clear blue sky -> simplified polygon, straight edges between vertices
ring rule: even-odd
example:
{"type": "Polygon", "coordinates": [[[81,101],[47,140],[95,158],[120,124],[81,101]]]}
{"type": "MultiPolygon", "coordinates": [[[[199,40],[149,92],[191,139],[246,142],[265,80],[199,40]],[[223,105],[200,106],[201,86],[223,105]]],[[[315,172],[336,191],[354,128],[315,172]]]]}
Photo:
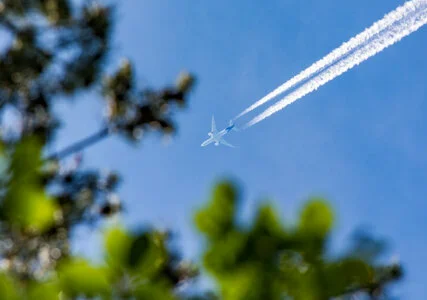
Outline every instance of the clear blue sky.
{"type": "MultiPolygon", "coordinates": [[[[141,85],[147,82],[156,87],[173,82],[181,69],[188,69],[198,76],[198,84],[190,99],[189,109],[177,114],[179,132],[172,143],[166,147],[156,135],[145,139],[139,147],[133,147],[116,138],[112,138],[88,150],[85,155],[87,166],[118,170],[125,179],[120,191],[127,209],[124,219],[131,226],[148,223],[174,229],[187,257],[197,258],[201,240],[193,230],[191,221],[194,210],[205,202],[215,181],[223,176],[237,179],[245,193],[246,213],[253,211],[257,202],[267,197],[272,199],[284,218],[292,219],[307,198],[314,195],[324,196],[332,202],[338,216],[334,239],[336,247],[344,245],[352,231],[360,226],[369,226],[375,234],[386,238],[390,243],[391,255],[397,254],[405,267],[405,278],[395,291],[405,299],[422,299],[427,293],[424,274],[427,260],[427,183],[427,100],[427,57],[427,29],[423,28],[395,45],[268,119],[241,133],[230,135],[227,140],[240,148],[213,147],[201,148],[200,143],[207,137],[211,115],[215,114],[219,128],[240,111],[402,3],[396,0],[360,1],[318,0],[230,1],[146,1],[128,0],[118,2],[117,20],[112,58],[116,63],[121,56],[129,57],[136,67],[141,85]]],[[[55,147],[61,147],[96,130],[102,119],[102,100],[93,95],[79,95],[80,100],[74,104],[62,104],[57,109],[66,119],[66,125],[55,147]]],[[[88,239],[92,245],[99,240],[94,234],[88,239]]],[[[77,246],[77,251],[88,251],[86,245],[77,246]]]]}

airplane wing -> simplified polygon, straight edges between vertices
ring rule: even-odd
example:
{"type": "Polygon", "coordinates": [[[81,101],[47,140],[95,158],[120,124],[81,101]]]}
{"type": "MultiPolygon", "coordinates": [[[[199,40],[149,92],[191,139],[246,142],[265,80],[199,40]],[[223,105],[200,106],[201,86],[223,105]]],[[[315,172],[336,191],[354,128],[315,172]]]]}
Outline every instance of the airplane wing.
{"type": "Polygon", "coordinates": [[[217,130],[216,131],[216,126],[214,116],[212,116],[211,131],[212,132],[216,132],[217,130]]]}
{"type": "Polygon", "coordinates": [[[212,143],[213,141],[214,143],[214,139],[212,138],[210,138],[208,139],[201,144],[202,147],[206,146],[212,143]]]}
{"type": "Polygon", "coordinates": [[[220,143],[226,146],[234,148],[236,147],[227,142],[222,138],[219,140],[219,144],[220,143]]]}

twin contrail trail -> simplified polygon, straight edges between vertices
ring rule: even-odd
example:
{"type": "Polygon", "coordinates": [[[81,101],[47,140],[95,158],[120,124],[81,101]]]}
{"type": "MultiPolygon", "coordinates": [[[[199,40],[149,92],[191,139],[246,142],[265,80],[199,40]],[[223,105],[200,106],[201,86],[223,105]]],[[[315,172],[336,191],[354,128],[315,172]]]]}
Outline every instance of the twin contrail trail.
{"type": "MultiPolygon", "coordinates": [[[[313,80],[315,75],[336,63],[338,63],[350,54],[363,46],[367,46],[369,43],[377,41],[379,37],[384,38],[384,31],[389,32],[392,26],[426,9],[427,0],[411,0],[386,15],[380,20],[374,23],[373,25],[340,46],[324,57],[265,96],[236,116],[233,120],[239,118],[295,86],[302,83],[307,80],[313,80]]],[[[256,122],[253,120],[246,125],[246,128],[260,121],[258,118],[262,115],[259,115],[256,122]]],[[[341,73],[328,80],[329,81],[343,73],[341,73]]],[[[385,47],[370,56],[374,55],[384,49],[385,47]]],[[[364,60],[362,60],[355,64],[358,64],[364,60]]],[[[291,94],[295,95],[296,92],[291,94]]],[[[275,107],[278,107],[276,103],[275,107]]],[[[268,111],[271,111],[271,107],[268,111]]],[[[404,27],[402,30],[405,31],[404,27]]]]}
{"type": "Polygon", "coordinates": [[[248,122],[243,128],[249,127],[257,123],[306,95],[316,90],[320,87],[344,73],[359,64],[399,41],[406,36],[417,30],[427,23],[427,0],[411,1],[416,4],[418,8],[415,13],[411,13],[406,17],[396,22],[387,29],[382,32],[365,45],[359,48],[351,54],[342,59],[285,97],[248,122]]]}

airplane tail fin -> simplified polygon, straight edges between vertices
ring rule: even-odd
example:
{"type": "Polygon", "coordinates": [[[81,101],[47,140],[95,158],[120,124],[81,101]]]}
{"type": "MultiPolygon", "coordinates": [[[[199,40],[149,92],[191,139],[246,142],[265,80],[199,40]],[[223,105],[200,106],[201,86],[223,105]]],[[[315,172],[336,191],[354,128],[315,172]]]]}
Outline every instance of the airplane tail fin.
{"type": "Polygon", "coordinates": [[[216,125],[215,120],[213,115],[212,114],[211,127],[211,132],[215,132],[217,131],[216,129],[216,125]]]}
{"type": "Polygon", "coordinates": [[[233,120],[230,120],[229,122],[229,126],[232,126],[232,130],[237,132],[240,131],[238,127],[234,124],[233,120]]]}

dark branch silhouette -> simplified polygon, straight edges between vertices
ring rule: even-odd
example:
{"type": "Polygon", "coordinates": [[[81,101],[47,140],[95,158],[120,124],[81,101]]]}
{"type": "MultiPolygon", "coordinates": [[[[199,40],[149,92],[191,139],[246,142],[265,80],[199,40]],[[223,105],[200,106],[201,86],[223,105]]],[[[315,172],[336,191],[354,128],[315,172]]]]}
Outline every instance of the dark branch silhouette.
{"type": "Polygon", "coordinates": [[[66,157],[74,153],[81,151],[86,148],[89,147],[94,144],[105,138],[109,135],[111,131],[109,127],[107,126],[97,132],[75,143],[70,145],[63,149],[55,153],[48,155],[46,159],[49,160],[55,159],[58,160],[64,159],[66,157]]]}

